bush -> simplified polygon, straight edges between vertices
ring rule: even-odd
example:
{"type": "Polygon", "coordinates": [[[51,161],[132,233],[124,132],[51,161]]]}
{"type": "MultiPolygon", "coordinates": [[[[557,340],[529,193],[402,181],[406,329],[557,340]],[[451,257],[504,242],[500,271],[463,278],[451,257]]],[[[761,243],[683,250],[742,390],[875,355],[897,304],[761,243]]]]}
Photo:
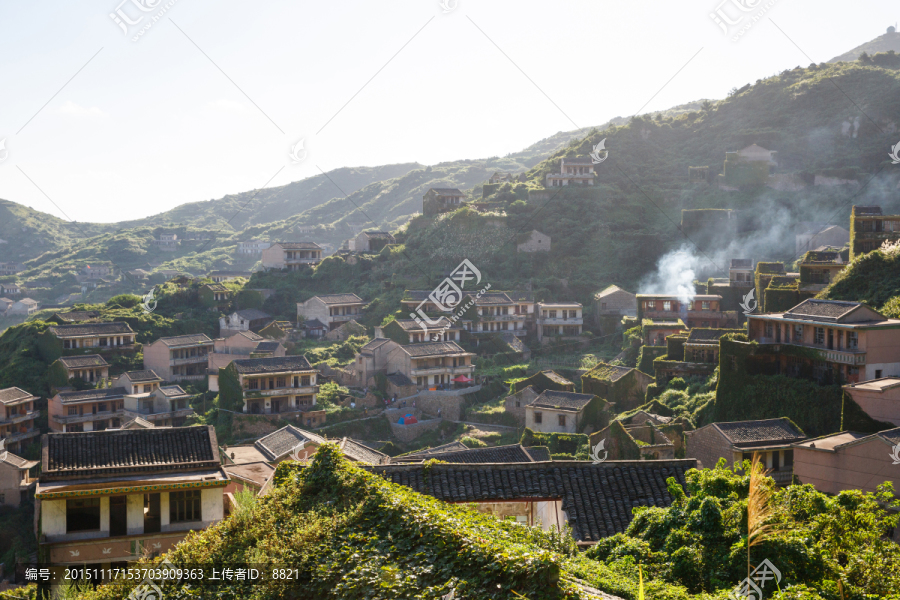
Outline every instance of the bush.
{"type": "Polygon", "coordinates": [[[669,389],[678,390],[686,390],[688,386],[684,379],[680,377],[676,377],[669,381],[668,386],[669,389]]]}
{"type": "Polygon", "coordinates": [[[459,441],[463,444],[469,448],[480,448],[487,447],[486,443],[479,439],[468,436],[463,436],[459,441]]]}

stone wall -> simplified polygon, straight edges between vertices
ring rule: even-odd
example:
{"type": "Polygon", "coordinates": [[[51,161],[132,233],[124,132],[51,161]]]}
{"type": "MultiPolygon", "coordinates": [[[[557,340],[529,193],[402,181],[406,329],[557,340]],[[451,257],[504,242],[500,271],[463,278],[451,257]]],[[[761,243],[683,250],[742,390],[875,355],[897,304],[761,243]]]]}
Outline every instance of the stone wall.
{"type": "MultiPolygon", "coordinates": [[[[416,407],[421,409],[426,415],[433,416],[437,416],[439,409],[442,418],[454,421],[458,421],[462,420],[463,408],[465,401],[461,393],[457,393],[452,391],[443,392],[439,391],[424,391],[407,400],[407,405],[411,406],[414,399],[416,403],[416,407]]],[[[467,388],[466,392],[474,391],[474,388],[467,388]]]]}
{"type": "Polygon", "coordinates": [[[715,429],[709,425],[693,431],[685,431],[685,457],[690,458],[695,458],[699,460],[698,468],[714,468],[719,458],[726,458],[728,466],[732,466],[733,456],[730,443],[715,429]]]}
{"type": "Polygon", "coordinates": [[[428,431],[436,429],[440,426],[442,419],[431,419],[408,425],[400,425],[394,419],[390,424],[393,434],[400,442],[409,442],[414,440],[428,431]]]}

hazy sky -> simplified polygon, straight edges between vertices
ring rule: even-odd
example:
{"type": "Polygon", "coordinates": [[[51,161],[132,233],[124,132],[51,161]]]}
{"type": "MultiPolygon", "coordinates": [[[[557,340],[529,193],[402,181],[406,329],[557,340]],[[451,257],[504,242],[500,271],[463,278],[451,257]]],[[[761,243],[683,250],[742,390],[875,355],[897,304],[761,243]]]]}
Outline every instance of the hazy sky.
{"type": "Polygon", "coordinates": [[[458,6],[445,14],[438,0],[371,2],[188,0],[54,0],[21,2],[0,2],[0,134],[9,153],[0,152],[0,196],[64,218],[107,222],[148,216],[185,203],[297,180],[338,167],[416,161],[425,164],[514,153],[553,133],[601,123],[613,117],[658,110],[700,98],[723,98],[728,90],[798,65],[825,61],[879,35],[900,17],[900,6],[884,0],[799,2],[795,0],[728,0],[720,9],[732,20],[770,8],[738,41],[733,41],[709,18],[722,0],[692,0],[688,3],[616,1],[444,0],[458,6]],[[288,153],[299,139],[305,139],[306,159],[294,164],[288,153]],[[115,12],[140,23],[122,28],[109,16],[115,12]],[[166,11],[136,42],[131,39],[161,11],[166,11]],[[756,7],[743,14],[733,2],[756,7]]]}

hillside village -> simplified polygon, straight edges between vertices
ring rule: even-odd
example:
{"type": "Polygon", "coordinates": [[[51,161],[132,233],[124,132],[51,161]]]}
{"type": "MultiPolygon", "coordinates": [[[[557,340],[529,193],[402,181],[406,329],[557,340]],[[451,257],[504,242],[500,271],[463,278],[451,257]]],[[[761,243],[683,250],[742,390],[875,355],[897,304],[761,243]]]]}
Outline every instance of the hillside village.
{"type": "MultiPolygon", "coordinates": [[[[740,90],[714,107],[641,117],[556,144],[544,157],[508,158],[455,176],[428,178],[418,164],[390,170],[390,180],[418,177],[414,211],[320,227],[313,207],[303,219],[229,232],[190,225],[97,232],[92,242],[122,254],[73,248],[0,262],[0,540],[0,598],[35,597],[36,565],[47,565],[57,591],[66,568],[112,569],[136,563],[297,565],[310,598],[387,587],[400,598],[428,585],[428,598],[486,597],[495,584],[507,597],[723,599],[764,559],[778,568],[779,591],[766,589],[766,599],[897,598],[900,581],[900,230],[899,175],[887,171],[869,188],[869,176],[888,165],[882,135],[857,119],[832,123],[839,141],[866,138],[846,164],[805,162],[798,148],[771,127],[743,129],[724,141],[707,136],[698,163],[648,167],[640,182],[665,196],[657,215],[597,152],[598,143],[639,155],[647,138],[677,138],[786,85],[804,86],[825,71],[852,77],[889,73],[896,92],[900,62],[892,52],[792,70],[740,90]],[[750,507],[760,493],[771,529],[752,549],[750,507]]],[[[125,598],[131,587],[90,585],[84,577],[79,598],[125,598]]],[[[892,105],[877,117],[895,133],[899,107],[892,105]]],[[[264,597],[290,597],[271,581],[264,597]]]]}

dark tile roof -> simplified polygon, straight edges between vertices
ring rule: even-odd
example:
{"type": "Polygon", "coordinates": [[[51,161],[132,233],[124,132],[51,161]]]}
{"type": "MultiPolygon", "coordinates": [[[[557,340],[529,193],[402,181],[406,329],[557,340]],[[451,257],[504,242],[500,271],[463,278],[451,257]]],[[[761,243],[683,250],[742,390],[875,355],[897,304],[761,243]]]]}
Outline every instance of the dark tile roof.
{"type": "Polygon", "coordinates": [[[366,231],[361,233],[366,234],[369,238],[378,239],[393,239],[393,235],[388,232],[382,231],[366,231]]]}
{"type": "Polygon", "coordinates": [[[123,374],[132,382],[141,382],[162,380],[162,378],[152,370],[148,370],[130,371],[123,374]]]}
{"type": "Polygon", "coordinates": [[[367,468],[393,483],[409,487],[416,491],[449,502],[481,502],[510,500],[560,498],[576,541],[593,542],[624,531],[632,519],[632,508],[640,506],[668,507],[674,501],[668,492],[666,481],[670,476],[685,487],[685,471],[696,467],[696,459],[658,461],[609,461],[595,465],[588,461],[561,461],[534,463],[462,465],[458,464],[434,464],[426,471],[422,464],[394,464],[367,468]]]}
{"type": "Polygon", "coordinates": [[[796,441],[807,437],[793,425],[788,418],[777,418],[775,419],[731,422],[720,422],[711,424],[716,428],[732,443],[738,445],[763,442],[772,442],[776,443],[796,441]]]}
{"type": "Polygon", "coordinates": [[[321,250],[323,248],[316,243],[312,242],[275,242],[279,245],[284,249],[292,250],[303,249],[321,250]]]}
{"type": "Polygon", "coordinates": [[[324,303],[329,305],[332,304],[340,304],[363,303],[363,299],[353,293],[345,293],[341,294],[337,294],[321,295],[315,296],[324,303]]]}
{"type": "Polygon", "coordinates": [[[57,359],[68,369],[76,368],[109,366],[103,357],[95,354],[96,355],[70,356],[64,356],[57,359]]]}
{"type": "Polygon", "coordinates": [[[417,358],[429,356],[456,354],[466,353],[466,351],[454,342],[450,341],[444,341],[442,342],[429,342],[417,344],[405,345],[401,347],[412,357],[417,358]]]}
{"type": "Polygon", "coordinates": [[[590,378],[612,381],[610,382],[616,382],[633,370],[633,368],[629,367],[615,365],[611,365],[604,363],[600,363],[583,375],[590,378]]]}
{"type": "Polygon", "coordinates": [[[730,268],[733,269],[753,269],[753,263],[752,259],[735,259],[731,259],[730,268]]]}
{"type": "Polygon", "coordinates": [[[271,315],[260,310],[250,308],[252,309],[245,309],[237,311],[234,314],[245,320],[250,321],[261,319],[271,318],[271,315]]]}
{"type": "Polygon", "coordinates": [[[296,447],[307,442],[313,442],[320,445],[328,442],[325,438],[310,432],[288,425],[257,440],[253,445],[271,460],[276,460],[291,452],[296,447]]]}
{"type": "Polygon", "coordinates": [[[172,385],[168,386],[161,386],[158,390],[159,392],[168,398],[188,395],[184,389],[177,385],[172,385]]]}
{"type": "Polygon", "coordinates": [[[29,399],[35,396],[17,387],[13,387],[0,390],[0,403],[7,404],[29,399]]]}
{"type": "Polygon", "coordinates": [[[60,392],[58,395],[63,404],[70,402],[91,401],[89,400],[97,401],[121,399],[128,393],[126,389],[122,387],[113,387],[115,388],[96,389],[77,391],[72,391],[60,392]]]}
{"type": "Polygon", "coordinates": [[[551,390],[545,390],[528,405],[537,408],[556,408],[572,410],[581,410],[596,396],[589,394],[584,394],[551,390]]]}
{"type": "Polygon", "coordinates": [[[457,188],[446,188],[432,187],[429,191],[433,190],[440,195],[465,195],[462,191],[457,188]]]}
{"type": "Polygon", "coordinates": [[[326,325],[317,319],[312,319],[304,322],[303,326],[308,329],[327,329],[326,325]]]}
{"type": "Polygon", "coordinates": [[[555,383],[562,385],[575,385],[571,381],[560,375],[552,370],[547,370],[540,373],[555,383]]]}
{"type": "Polygon", "coordinates": [[[550,453],[549,448],[544,446],[534,446],[532,447],[524,447],[525,450],[535,462],[548,462],[552,460],[550,453]]]}
{"type": "Polygon", "coordinates": [[[281,342],[274,341],[259,341],[254,351],[261,352],[275,352],[278,348],[281,342]]]}
{"type": "Polygon", "coordinates": [[[212,426],[117,430],[77,433],[52,433],[43,435],[44,459],[40,481],[76,476],[83,478],[108,473],[118,475],[136,472],[159,471],[171,472],[175,468],[180,467],[184,470],[195,470],[220,467],[215,432],[212,426]]]}
{"type": "Polygon", "coordinates": [[[467,449],[463,450],[451,448],[443,452],[433,451],[427,454],[407,455],[395,458],[393,462],[408,462],[435,459],[450,463],[467,463],[471,464],[494,463],[510,463],[533,462],[532,456],[519,444],[503,446],[467,449]]]}
{"type": "Polygon", "coordinates": [[[375,465],[390,463],[390,457],[359,442],[350,438],[343,438],[340,442],[340,448],[345,455],[355,461],[375,465]]]}
{"type": "Polygon", "coordinates": [[[845,263],[842,258],[840,251],[810,251],[805,254],[801,264],[817,264],[844,265],[845,263]]]}
{"type": "MultiPolygon", "coordinates": [[[[479,298],[475,299],[475,306],[490,305],[498,305],[515,304],[514,300],[504,292],[487,292],[479,298]]],[[[472,295],[473,299],[474,295],[472,295]]]]}
{"type": "Polygon", "coordinates": [[[412,302],[417,301],[421,301],[427,298],[427,296],[433,292],[429,290],[405,290],[403,296],[402,301],[412,302]]]}
{"type": "Polygon", "coordinates": [[[396,458],[403,458],[429,456],[433,454],[438,454],[453,451],[464,451],[470,449],[459,441],[454,441],[447,444],[408,453],[396,458]]]}
{"type": "Polygon", "coordinates": [[[252,341],[260,341],[264,339],[264,337],[254,332],[250,331],[240,331],[234,335],[241,336],[252,341]]]}
{"type": "Polygon", "coordinates": [[[128,323],[120,322],[109,322],[105,323],[91,323],[67,325],[60,325],[52,326],[48,329],[55,335],[62,337],[78,336],[101,335],[133,334],[133,331],[128,323]]]}
{"type": "Polygon", "coordinates": [[[0,463],[5,463],[21,470],[25,470],[30,469],[40,463],[37,461],[27,460],[3,449],[0,446],[0,463]]]}
{"type": "Polygon", "coordinates": [[[189,334],[187,335],[159,338],[158,340],[168,347],[190,345],[207,344],[211,344],[212,340],[204,334],[189,334]]]}
{"type": "Polygon", "coordinates": [[[99,311],[71,311],[63,313],[56,313],[54,316],[67,323],[76,323],[98,318],[100,315],[99,311]]]}
{"type": "Polygon", "coordinates": [[[292,356],[234,360],[232,363],[240,374],[260,374],[293,371],[308,371],[313,369],[305,356],[299,355],[292,355],[292,356]]]}
{"type": "MultiPolygon", "coordinates": [[[[811,299],[807,299],[784,313],[784,316],[805,320],[836,322],[840,321],[841,318],[862,305],[861,303],[857,302],[811,299]]],[[[880,320],[884,320],[883,316],[880,320]]]]}

